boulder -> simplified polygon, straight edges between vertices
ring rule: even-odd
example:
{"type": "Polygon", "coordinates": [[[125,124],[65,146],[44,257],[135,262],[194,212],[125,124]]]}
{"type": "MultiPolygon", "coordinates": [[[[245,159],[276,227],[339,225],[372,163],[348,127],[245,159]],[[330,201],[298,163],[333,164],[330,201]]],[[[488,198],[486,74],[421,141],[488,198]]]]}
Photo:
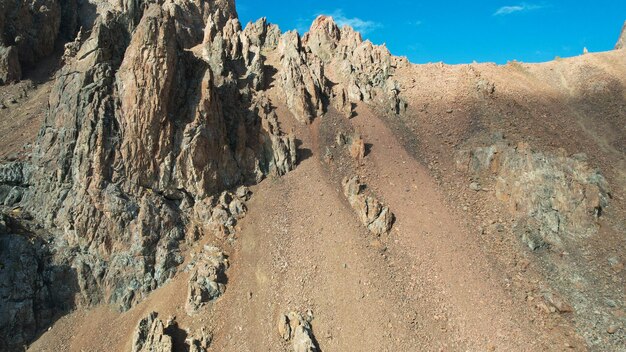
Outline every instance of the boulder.
{"type": "Polygon", "coordinates": [[[356,160],[359,165],[363,163],[365,156],[365,152],[366,152],[364,140],[362,138],[359,134],[355,134],[351,139],[350,149],[349,149],[351,157],[356,160]]]}

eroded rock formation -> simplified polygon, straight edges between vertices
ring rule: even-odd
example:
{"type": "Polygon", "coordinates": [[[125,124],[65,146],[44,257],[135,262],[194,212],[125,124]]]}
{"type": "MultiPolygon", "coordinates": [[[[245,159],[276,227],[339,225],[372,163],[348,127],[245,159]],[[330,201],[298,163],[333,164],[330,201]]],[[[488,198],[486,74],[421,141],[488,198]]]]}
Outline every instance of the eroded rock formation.
{"type": "MultiPolygon", "coordinates": [[[[206,2],[166,1],[162,5],[152,4],[145,7],[134,28],[130,12],[109,11],[98,17],[89,36],[83,39],[76,54],[68,57],[65,65],[58,74],[50,98],[50,107],[33,156],[33,171],[25,204],[42,224],[55,234],[55,241],[63,250],[57,253],[57,259],[76,268],[80,287],[79,304],[114,303],[127,310],[146,294],[172,277],[183,259],[178,245],[204,227],[190,227],[196,214],[215,214],[221,205],[209,200],[213,196],[244,183],[256,183],[269,174],[284,174],[295,167],[295,140],[279,130],[273,110],[264,98],[253,91],[255,82],[247,77],[242,78],[238,69],[247,66],[239,57],[240,49],[233,52],[224,45],[213,48],[209,62],[197,57],[191,49],[205,42],[209,32],[216,31],[215,37],[238,38],[244,35],[238,25],[232,2],[206,2]],[[211,64],[221,61],[220,71],[211,64]]],[[[266,33],[272,31],[267,24],[260,23],[266,33]]]]}
{"type": "MultiPolygon", "coordinates": [[[[182,347],[185,351],[194,352],[205,352],[208,348],[213,337],[203,329],[195,336],[189,336],[183,341],[176,341],[180,336],[179,330],[183,330],[178,325],[175,318],[171,317],[164,323],[158,316],[157,312],[153,312],[141,320],[135,330],[132,345],[132,352],[169,352],[180,351],[182,347]]],[[[183,335],[187,335],[186,331],[183,335]]]]}
{"type": "MultiPolygon", "coordinates": [[[[59,307],[83,306],[110,303],[126,311],[174,276],[185,259],[181,243],[192,243],[207,234],[223,239],[234,235],[237,221],[245,214],[249,191],[243,186],[257,183],[269,175],[283,175],[296,167],[296,137],[281,130],[274,98],[287,107],[298,121],[307,123],[325,113],[331,106],[350,118],[355,102],[376,103],[394,113],[401,113],[403,104],[398,98],[397,84],[391,77],[394,70],[407,61],[392,57],[385,47],[374,46],[349,27],[339,28],[329,17],[318,18],[305,38],[294,32],[283,33],[263,18],[242,28],[232,0],[200,1],[167,0],[155,2],[139,0],[79,2],[73,0],[9,1],[0,6],[0,82],[19,81],[23,67],[34,65],[52,55],[56,45],[65,44],[61,65],[53,81],[45,119],[29,161],[0,166],[0,205],[21,210],[49,241],[32,250],[21,248],[26,244],[14,237],[6,237],[39,268],[25,300],[40,306],[34,297],[44,297],[50,271],[71,276],[59,297],[40,299],[50,303],[49,316],[59,311],[59,307]],[[277,87],[278,97],[267,91],[273,83],[277,87]],[[267,65],[270,55],[276,68],[267,65]]],[[[190,312],[224,292],[219,280],[227,265],[223,257],[215,262],[209,254],[209,262],[195,264],[190,285],[190,312]]],[[[348,195],[369,230],[379,235],[390,230],[393,216],[385,206],[359,193],[348,195]]],[[[19,339],[8,343],[24,343],[47,324],[47,319],[25,316],[25,325],[10,328],[19,339]]],[[[356,159],[361,160],[365,152],[363,140],[357,140],[353,150],[356,159]]]]}
{"type": "Polygon", "coordinates": [[[294,352],[314,352],[318,350],[309,320],[302,317],[302,315],[296,312],[289,312],[288,314],[280,315],[278,323],[278,331],[281,337],[286,341],[291,342],[291,345],[294,352]]]}
{"type": "Polygon", "coordinates": [[[48,262],[51,250],[44,239],[40,238],[23,227],[19,218],[27,218],[20,209],[15,209],[8,215],[0,214],[0,351],[14,351],[19,350],[26,345],[45,327],[53,321],[57,314],[71,308],[68,302],[72,295],[76,281],[72,268],[52,265],[48,262]]]}
{"type": "Polygon", "coordinates": [[[340,29],[331,17],[319,16],[312,25],[309,32],[301,38],[297,32],[286,32],[279,42],[279,48],[281,67],[281,82],[288,106],[296,118],[302,122],[307,123],[327,110],[329,105],[348,116],[352,115],[353,104],[360,102],[374,102],[390,112],[397,114],[404,112],[407,104],[399,98],[399,84],[392,78],[392,74],[397,67],[409,64],[406,59],[392,56],[385,46],[375,46],[369,41],[364,41],[359,33],[347,26],[340,29]]]}
{"type": "Polygon", "coordinates": [[[597,220],[609,204],[610,194],[607,182],[598,170],[593,170],[588,166],[585,155],[568,156],[564,154],[550,154],[533,151],[527,144],[521,143],[516,146],[510,146],[503,141],[490,146],[478,148],[461,153],[458,163],[460,168],[468,170],[471,174],[481,177],[487,182],[491,177],[495,178],[495,192],[496,198],[508,205],[510,212],[517,217],[516,231],[522,240],[532,249],[548,246],[563,248],[581,238],[586,238],[596,233],[598,226],[597,220]]]}
{"type": "Polygon", "coordinates": [[[3,47],[0,46],[0,85],[13,82],[20,80],[21,76],[21,67],[19,61],[18,51],[15,46],[3,47]]]}
{"type": "Polygon", "coordinates": [[[192,261],[187,268],[190,274],[187,297],[186,310],[189,315],[193,315],[206,303],[216,299],[224,293],[225,289],[225,272],[228,268],[229,264],[227,259],[223,252],[217,248],[207,245],[198,253],[194,257],[192,261]]]}
{"type": "Polygon", "coordinates": [[[394,220],[394,215],[387,206],[385,206],[376,199],[363,193],[364,186],[356,175],[352,177],[346,177],[342,182],[344,193],[350,204],[356,212],[363,225],[373,234],[378,235],[386,234],[391,230],[394,220]]]}
{"type": "Polygon", "coordinates": [[[0,165],[0,205],[9,206],[13,206],[21,201],[24,193],[27,188],[31,170],[30,165],[20,162],[13,162],[6,164],[0,165]]]}
{"type": "Polygon", "coordinates": [[[0,84],[16,81],[21,78],[22,67],[32,66],[53,53],[56,43],[65,40],[71,40],[77,32],[79,26],[78,17],[79,5],[76,0],[17,0],[15,1],[3,1],[0,5],[0,84]]]}
{"type": "Polygon", "coordinates": [[[146,352],[150,351],[159,352],[168,352],[173,350],[173,344],[172,337],[165,332],[165,330],[169,325],[164,324],[157,316],[157,312],[153,312],[141,320],[137,326],[133,340],[132,352],[146,352]]]}

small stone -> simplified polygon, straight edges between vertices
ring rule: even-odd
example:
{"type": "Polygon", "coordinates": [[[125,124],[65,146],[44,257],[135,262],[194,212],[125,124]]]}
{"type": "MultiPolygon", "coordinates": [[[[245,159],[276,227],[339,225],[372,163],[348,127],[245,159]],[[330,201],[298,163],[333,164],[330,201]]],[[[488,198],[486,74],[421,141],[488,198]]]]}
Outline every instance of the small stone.
{"type": "Polygon", "coordinates": [[[470,182],[469,188],[474,191],[481,191],[482,189],[481,185],[480,184],[476,182],[472,182],[471,184],[470,182]]]}
{"type": "Polygon", "coordinates": [[[613,325],[612,325],[607,328],[607,332],[610,334],[614,334],[620,329],[617,326],[613,325]]]}
{"type": "Polygon", "coordinates": [[[289,324],[289,320],[287,316],[283,314],[280,315],[278,322],[278,330],[281,337],[286,341],[288,341],[291,337],[291,329],[289,324]]]}

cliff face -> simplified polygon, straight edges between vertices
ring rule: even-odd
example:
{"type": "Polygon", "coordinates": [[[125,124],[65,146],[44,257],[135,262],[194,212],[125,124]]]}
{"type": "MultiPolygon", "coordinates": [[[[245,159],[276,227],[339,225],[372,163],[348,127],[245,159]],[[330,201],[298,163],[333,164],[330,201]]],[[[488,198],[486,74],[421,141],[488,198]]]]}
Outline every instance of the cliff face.
{"type": "Polygon", "coordinates": [[[191,3],[183,1],[168,1],[161,5],[149,4],[134,29],[128,13],[108,11],[97,19],[89,37],[79,43],[80,49],[66,60],[66,64],[58,74],[50,98],[50,107],[34,153],[31,194],[27,196],[28,207],[45,226],[58,234],[57,240],[67,254],[60,257],[76,266],[83,303],[112,302],[127,310],[146,293],[162,284],[171,277],[183,259],[177,246],[193,232],[191,210],[197,202],[243,183],[256,183],[268,174],[282,174],[294,168],[295,150],[293,140],[283,134],[272,119],[271,113],[252,89],[252,80],[231,78],[241,76],[235,69],[247,69],[245,62],[235,63],[240,54],[227,52],[228,40],[237,40],[242,33],[230,3],[191,3]],[[210,63],[195,56],[190,49],[203,40],[206,26],[226,43],[210,53],[224,69],[212,71],[210,63]]]}
{"type": "Polygon", "coordinates": [[[90,30],[81,30],[75,41],[68,44],[63,67],[58,73],[50,95],[49,109],[33,154],[32,170],[23,204],[45,228],[55,234],[55,258],[76,269],[80,292],[79,304],[115,303],[126,310],[173,276],[183,259],[178,246],[197,231],[195,214],[211,213],[210,207],[200,211],[197,204],[212,204],[205,199],[242,184],[256,183],[269,174],[282,175],[295,167],[295,139],[281,132],[273,106],[263,92],[268,79],[262,52],[276,50],[280,55],[280,83],[287,105],[298,120],[308,122],[334,105],[350,114],[352,103],[391,98],[390,109],[399,113],[401,106],[391,74],[396,65],[407,63],[391,56],[387,50],[364,41],[350,28],[339,29],[330,18],[320,16],[304,39],[293,31],[281,36],[278,28],[261,19],[242,30],[232,2],[205,2],[167,1],[160,4],[134,3],[101,13],[90,30]],[[338,72],[325,73],[325,64],[340,67],[338,72]]]}
{"type": "MultiPolygon", "coordinates": [[[[4,49],[5,82],[19,79],[20,64],[31,64],[52,53],[54,42],[63,34],[77,37],[65,45],[64,64],[57,74],[49,97],[49,107],[29,164],[15,164],[29,173],[9,186],[2,203],[22,206],[51,236],[52,245],[46,251],[54,264],[74,270],[77,294],[70,304],[84,307],[107,302],[126,310],[174,276],[185,255],[180,246],[218,228],[229,229],[231,216],[219,217],[214,197],[239,185],[257,183],[268,175],[281,175],[296,167],[296,146],[294,137],[282,133],[274,107],[264,91],[271,80],[265,62],[267,52],[277,52],[280,58],[279,86],[286,103],[296,119],[306,124],[333,106],[349,116],[354,103],[390,96],[395,99],[390,109],[398,111],[400,104],[390,75],[397,62],[384,47],[375,47],[349,28],[339,29],[331,18],[320,17],[305,38],[294,32],[282,33],[263,19],[242,29],[232,1],[169,1],[154,3],[140,1],[95,3],[96,16],[66,2],[49,4],[50,11],[29,12],[49,37],[34,35],[4,49]],[[325,65],[337,65],[341,71],[325,73],[325,65]],[[61,28],[62,16],[68,16],[73,21],[61,28]]],[[[3,44],[11,43],[17,17],[11,15],[17,10],[5,9],[3,44]]],[[[25,25],[31,20],[23,16],[18,24],[25,25]]],[[[43,322],[27,328],[36,331],[43,322]]],[[[220,235],[229,235],[229,230],[220,230],[220,235]]]]}
{"type": "MultiPolygon", "coordinates": [[[[406,200],[378,194],[383,187],[368,188],[358,180],[400,185],[411,177],[385,179],[394,172],[385,166],[380,176],[364,170],[373,165],[370,142],[376,139],[375,153],[383,153],[394,138],[371,130],[372,140],[363,139],[356,129],[373,128],[366,123],[348,119],[361,113],[372,121],[387,118],[407,150],[433,158],[424,162],[435,175],[441,159],[444,177],[471,179],[470,189],[497,208],[510,208],[510,221],[485,216],[483,233],[504,231],[510,222],[510,238],[517,240],[538,257],[545,255],[546,268],[559,261],[549,256],[550,252],[573,252],[603,230],[600,225],[615,202],[609,190],[618,177],[604,177],[583,156],[544,152],[522,143],[515,147],[507,142],[478,143],[480,136],[494,131],[503,111],[521,109],[496,89],[496,84],[478,73],[493,68],[467,65],[467,71],[443,77],[444,65],[425,65],[424,74],[403,58],[394,57],[384,46],[375,46],[349,27],[339,28],[331,17],[318,16],[307,34],[283,33],[263,18],[242,28],[232,0],[137,0],[77,2],[70,0],[0,2],[0,84],[19,81],[24,70],[64,50],[59,68],[51,84],[44,121],[29,159],[0,165],[0,320],[0,350],[17,349],[30,341],[62,311],[108,303],[126,312],[179,273],[187,257],[187,313],[194,315],[226,292],[229,262],[223,248],[204,246],[200,253],[193,250],[209,237],[232,243],[251,194],[247,187],[269,176],[283,176],[297,167],[298,144],[293,129],[286,133],[284,125],[310,133],[315,154],[324,153],[325,183],[340,174],[346,176],[341,193],[341,181],[334,184],[347,201],[333,207],[351,206],[362,227],[377,237],[373,246],[404,230],[394,222],[421,216],[421,209],[403,209],[406,200]],[[461,92],[449,92],[454,85],[470,84],[461,92]],[[451,119],[463,110],[469,122],[451,119]],[[349,144],[345,136],[349,131],[354,137],[349,144]],[[456,110],[449,107],[465,103],[465,107],[456,110]],[[492,107],[497,113],[480,113],[492,107]],[[448,148],[434,151],[440,143],[448,148]]],[[[140,322],[135,350],[155,349],[154,341],[164,342],[162,349],[176,348],[175,322],[156,319],[156,312],[140,322]]],[[[316,347],[309,320],[286,318],[301,326],[307,351],[316,347]]],[[[602,89],[618,92],[619,84],[593,78],[588,80],[596,98],[602,89]]],[[[206,350],[211,338],[203,332],[190,343],[206,350]]],[[[401,188],[421,197],[423,184],[418,182],[401,188]]],[[[584,313],[598,306],[592,301],[572,306],[584,313]]],[[[519,65],[504,72],[510,78],[526,68],[519,65]]],[[[466,196],[466,190],[453,189],[448,182],[440,188],[466,196]]],[[[396,159],[399,148],[382,159],[396,159]]],[[[584,103],[594,109],[611,104],[584,103]]],[[[624,32],[616,48],[626,46],[624,32]]],[[[380,268],[378,261],[362,267],[380,268]]],[[[464,205],[463,212],[478,211],[464,205]]]]}
{"type": "MultiPolygon", "coordinates": [[[[49,108],[33,153],[32,162],[18,167],[32,170],[27,179],[8,180],[24,193],[22,205],[53,237],[49,252],[55,261],[74,269],[78,285],[77,305],[112,303],[125,310],[141,300],[144,295],[172,277],[183,260],[179,244],[196,239],[202,227],[195,226],[198,214],[212,213],[212,202],[204,200],[242,184],[256,183],[268,175],[282,175],[295,167],[295,139],[281,132],[272,108],[262,94],[254,90],[263,85],[263,68],[258,53],[271,29],[265,22],[256,23],[246,33],[241,30],[232,1],[167,1],[160,4],[133,2],[99,14],[91,29],[82,30],[74,41],[68,44],[63,66],[56,76],[49,99],[49,108]],[[201,42],[210,58],[197,57],[191,49],[201,42]],[[255,58],[244,57],[252,51],[258,52],[255,58]],[[243,51],[242,40],[248,45],[243,51]]],[[[35,60],[51,51],[43,52],[29,55],[35,60]]],[[[27,47],[43,48],[43,44],[33,43],[27,47]]],[[[58,32],[58,19],[51,24],[58,32]]],[[[22,58],[26,50],[19,47],[22,58]]]]}

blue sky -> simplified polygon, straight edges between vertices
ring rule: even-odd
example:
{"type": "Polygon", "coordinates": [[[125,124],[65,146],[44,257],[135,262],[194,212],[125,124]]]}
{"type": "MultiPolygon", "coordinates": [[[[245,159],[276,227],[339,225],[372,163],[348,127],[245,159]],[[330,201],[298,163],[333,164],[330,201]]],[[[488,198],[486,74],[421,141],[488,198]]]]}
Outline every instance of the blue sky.
{"type": "Polygon", "coordinates": [[[386,43],[392,54],[406,56],[414,63],[442,62],[449,63],[494,62],[503,64],[510,60],[529,62],[540,62],[552,60],[557,56],[566,57],[579,55],[586,46],[590,52],[611,50],[614,46],[626,17],[626,0],[567,1],[563,0],[529,1],[499,1],[493,0],[461,1],[357,0],[263,0],[235,0],[242,24],[263,17],[280,26],[281,30],[297,29],[301,34],[306,31],[315,17],[320,14],[333,15],[339,23],[351,24],[363,33],[364,37],[377,44],[386,43]]]}

